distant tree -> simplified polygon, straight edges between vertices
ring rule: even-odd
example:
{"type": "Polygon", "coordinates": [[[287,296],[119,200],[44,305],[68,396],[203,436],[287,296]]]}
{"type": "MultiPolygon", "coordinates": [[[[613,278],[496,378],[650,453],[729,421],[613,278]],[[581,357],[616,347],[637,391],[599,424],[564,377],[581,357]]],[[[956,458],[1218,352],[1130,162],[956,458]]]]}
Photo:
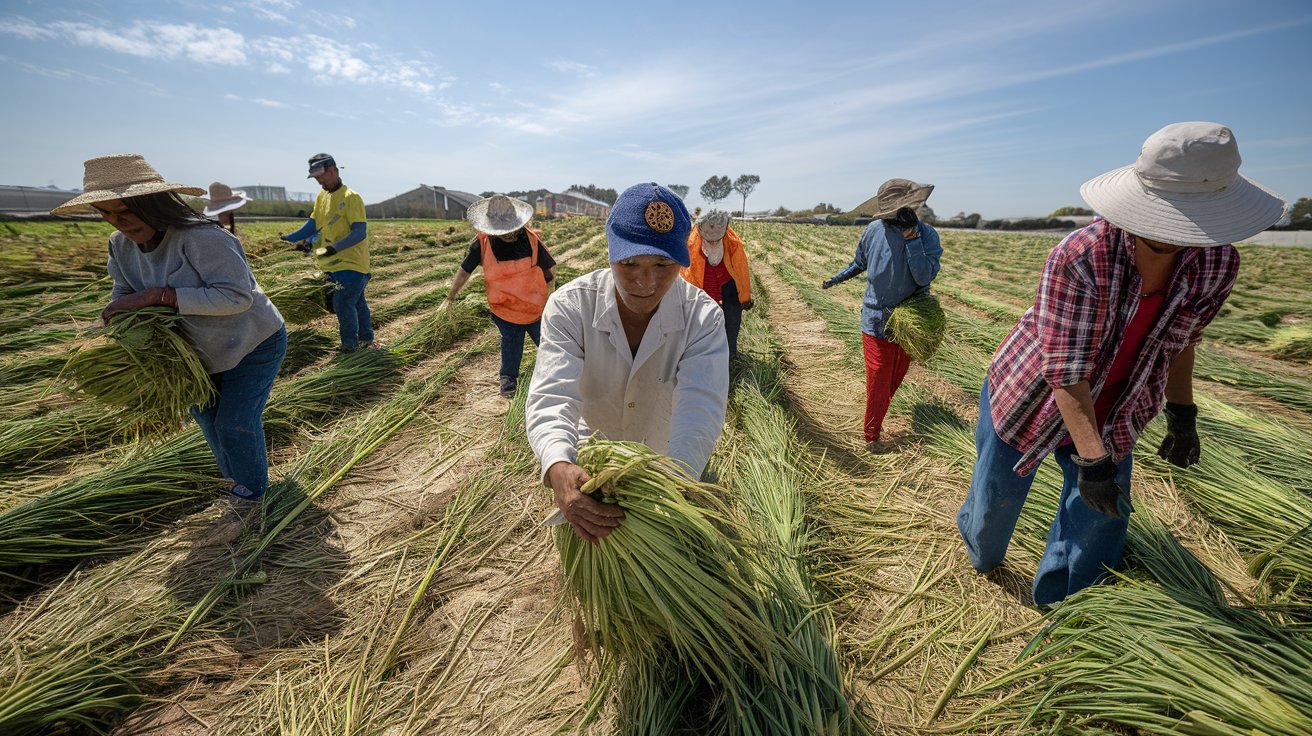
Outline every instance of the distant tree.
{"type": "Polygon", "coordinates": [[[791,213],[786,207],[780,206],[770,214],[777,217],[788,217],[791,213]]]}
{"type": "Polygon", "coordinates": [[[480,198],[487,198],[495,195],[498,192],[490,191],[486,191],[479,194],[480,198]]]}
{"type": "Polygon", "coordinates": [[[700,196],[713,208],[716,204],[729,196],[733,188],[733,184],[727,176],[716,176],[712,175],[700,188],[700,196]]]}
{"type": "Polygon", "coordinates": [[[618,193],[612,188],[602,188],[591,184],[587,185],[571,185],[570,189],[578,191],[587,196],[606,203],[610,205],[614,204],[618,197],[618,193]]]}
{"type": "Polygon", "coordinates": [[[1296,221],[1308,218],[1312,218],[1312,198],[1304,197],[1300,197],[1294,204],[1291,211],[1291,219],[1296,221]]]}
{"type": "Polygon", "coordinates": [[[733,190],[737,192],[742,196],[743,202],[742,212],[745,218],[746,208],[746,202],[748,197],[759,183],[761,178],[757,175],[742,174],[733,183],[733,190]]]}
{"type": "Polygon", "coordinates": [[[1074,206],[1065,206],[1057,209],[1048,215],[1048,219],[1066,216],[1091,216],[1095,214],[1092,210],[1086,208],[1074,206]]]}
{"type": "Polygon", "coordinates": [[[922,204],[916,211],[917,216],[922,222],[932,223],[936,221],[936,216],[933,210],[926,204],[922,204]]]}
{"type": "Polygon", "coordinates": [[[690,190],[690,186],[681,184],[671,184],[666,186],[681,198],[685,198],[690,190]]]}

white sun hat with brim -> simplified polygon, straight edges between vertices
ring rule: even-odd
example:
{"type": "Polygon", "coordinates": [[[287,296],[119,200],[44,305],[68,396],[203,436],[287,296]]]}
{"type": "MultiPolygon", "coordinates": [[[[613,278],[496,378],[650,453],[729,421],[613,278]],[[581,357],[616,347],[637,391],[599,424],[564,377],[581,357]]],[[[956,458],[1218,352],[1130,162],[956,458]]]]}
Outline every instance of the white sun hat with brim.
{"type": "Polygon", "coordinates": [[[1231,129],[1211,122],[1184,122],[1166,126],[1147,139],[1136,162],[1085,182],[1079,191],[1083,199],[1102,217],[1124,231],[1161,243],[1180,246],[1203,247],[1240,242],[1267,229],[1281,219],[1289,205],[1280,195],[1238,173],[1241,157],[1231,129]]]}
{"type": "Polygon", "coordinates": [[[534,213],[533,207],[525,201],[498,194],[475,201],[467,210],[466,218],[477,231],[490,235],[501,235],[511,233],[525,226],[531,219],[534,213]]]}
{"type": "Polygon", "coordinates": [[[51,210],[51,214],[93,213],[97,211],[91,205],[95,203],[165,192],[174,192],[198,197],[206,194],[206,190],[196,187],[168,182],[138,154],[122,154],[89,159],[84,164],[84,178],[83,193],[51,210]]]}
{"type": "Polygon", "coordinates": [[[252,200],[241,190],[233,190],[225,184],[218,182],[213,182],[209,188],[209,200],[203,210],[203,215],[211,217],[226,212],[238,209],[252,200]]]}

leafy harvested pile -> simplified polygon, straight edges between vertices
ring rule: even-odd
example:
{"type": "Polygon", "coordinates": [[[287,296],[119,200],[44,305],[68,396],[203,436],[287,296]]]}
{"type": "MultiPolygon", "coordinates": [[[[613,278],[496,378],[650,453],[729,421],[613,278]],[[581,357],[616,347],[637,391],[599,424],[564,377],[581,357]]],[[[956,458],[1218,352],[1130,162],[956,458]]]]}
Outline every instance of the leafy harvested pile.
{"type": "Polygon", "coordinates": [[[928,293],[923,293],[908,298],[894,308],[889,316],[886,327],[890,339],[902,347],[912,360],[923,363],[931,358],[938,349],[946,332],[946,317],[936,296],[928,293]]]}
{"type": "Polygon", "coordinates": [[[294,279],[277,283],[266,291],[266,294],[287,322],[294,324],[301,324],[328,313],[327,305],[331,297],[332,283],[320,275],[304,275],[294,279]]]}

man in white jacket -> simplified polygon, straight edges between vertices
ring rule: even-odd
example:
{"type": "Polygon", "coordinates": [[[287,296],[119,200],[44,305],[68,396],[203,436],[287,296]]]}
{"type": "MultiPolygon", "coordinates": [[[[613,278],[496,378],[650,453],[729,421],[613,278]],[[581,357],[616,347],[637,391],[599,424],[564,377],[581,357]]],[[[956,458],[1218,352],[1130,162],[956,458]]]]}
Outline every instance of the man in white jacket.
{"type": "Polygon", "coordinates": [[[687,242],[692,222],[680,197],[661,185],[644,183],[628,188],[616,202],[606,223],[610,266],[574,280],[550,296],[542,318],[542,338],[527,399],[526,418],[528,439],[541,465],[544,482],[553,490],[558,509],[580,537],[595,543],[620,525],[624,513],[613,505],[601,503],[579,492],[589,474],[575,463],[579,443],[595,432],[604,439],[641,442],[683,464],[692,478],[699,478],[723,429],[728,393],[728,348],[721,309],[704,292],[679,278],[680,268],[689,265],[687,242]]]}

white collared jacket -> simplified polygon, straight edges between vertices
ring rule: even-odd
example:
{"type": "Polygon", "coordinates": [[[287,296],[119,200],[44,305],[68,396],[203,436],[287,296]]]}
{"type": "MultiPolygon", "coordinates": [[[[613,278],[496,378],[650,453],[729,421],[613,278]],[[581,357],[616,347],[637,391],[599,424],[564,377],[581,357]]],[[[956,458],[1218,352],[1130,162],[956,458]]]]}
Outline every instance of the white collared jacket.
{"type": "Polygon", "coordinates": [[[526,405],[527,435],[544,473],[557,461],[576,462],[578,444],[595,432],[603,439],[637,441],[688,466],[694,479],[701,475],[724,427],[728,390],[728,348],[721,308],[702,291],[679,278],[662,299],[635,355],[631,351],[620,319],[612,273],[608,267],[575,279],[551,295],[542,318],[541,339],[526,405]]]}

